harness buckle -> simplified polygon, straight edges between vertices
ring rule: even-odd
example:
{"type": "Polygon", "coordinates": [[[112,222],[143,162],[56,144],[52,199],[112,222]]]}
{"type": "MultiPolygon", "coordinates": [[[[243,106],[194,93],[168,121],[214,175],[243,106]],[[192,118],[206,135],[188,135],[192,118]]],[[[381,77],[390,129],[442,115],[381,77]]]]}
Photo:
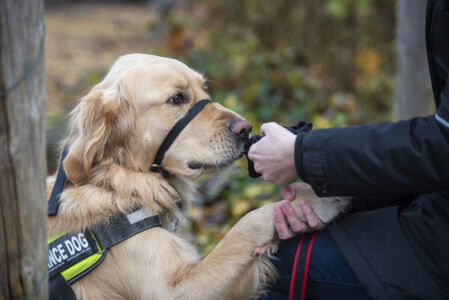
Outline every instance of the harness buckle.
{"type": "Polygon", "coordinates": [[[151,171],[154,172],[159,173],[165,178],[167,178],[169,176],[169,172],[167,170],[163,169],[161,165],[157,164],[152,164],[150,168],[151,171]]]}
{"type": "Polygon", "coordinates": [[[156,172],[160,170],[161,168],[162,167],[158,164],[152,164],[150,168],[150,170],[156,172]]]}

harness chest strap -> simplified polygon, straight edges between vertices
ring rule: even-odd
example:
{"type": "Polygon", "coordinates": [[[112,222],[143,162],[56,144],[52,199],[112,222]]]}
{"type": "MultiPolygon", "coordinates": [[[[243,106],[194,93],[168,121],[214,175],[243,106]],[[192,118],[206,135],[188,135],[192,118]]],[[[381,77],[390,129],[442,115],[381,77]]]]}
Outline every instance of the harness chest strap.
{"type": "Polygon", "coordinates": [[[84,232],[79,232],[72,234],[61,234],[48,240],[49,255],[48,264],[50,283],[50,299],[73,299],[74,294],[71,289],[70,285],[84,276],[97,267],[105,258],[109,248],[141,232],[157,226],[161,227],[161,219],[159,214],[149,216],[147,212],[143,209],[139,209],[129,214],[115,217],[109,223],[96,226],[84,232]]]}

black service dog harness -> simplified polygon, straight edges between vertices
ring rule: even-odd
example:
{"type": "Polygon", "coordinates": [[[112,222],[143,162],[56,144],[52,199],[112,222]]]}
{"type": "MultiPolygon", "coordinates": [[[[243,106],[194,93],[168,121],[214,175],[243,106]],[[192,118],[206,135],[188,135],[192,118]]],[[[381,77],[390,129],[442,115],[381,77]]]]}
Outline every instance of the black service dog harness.
{"type": "MultiPolygon", "coordinates": [[[[96,268],[104,259],[109,249],[115,245],[141,232],[154,227],[162,227],[161,216],[157,214],[149,214],[145,208],[139,208],[128,213],[114,216],[106,223],[96,225],[84,231],[72,233],[62,233],[48,239],[48,267],[49,273],[50,299],[61,299],[67,300],[77,299],[70,285],[78,280],[96,268]]],[[[161,166],[165,153],[180,133],[211,100],[205,99],[194,104],[184,117],[177,122],[170,131],[159,148],[154,161],[150,169],[153,172],[159,172],[165,178],[169,176],[168,172],[161,166]]],[[[67,144],[62,153],[59,164],[57,176],[48,204],[48,216],[54,216],[58,213],[60,197],[67,179],[63,165],[63,161],[68,153],[69,148],[67,144]]]]}

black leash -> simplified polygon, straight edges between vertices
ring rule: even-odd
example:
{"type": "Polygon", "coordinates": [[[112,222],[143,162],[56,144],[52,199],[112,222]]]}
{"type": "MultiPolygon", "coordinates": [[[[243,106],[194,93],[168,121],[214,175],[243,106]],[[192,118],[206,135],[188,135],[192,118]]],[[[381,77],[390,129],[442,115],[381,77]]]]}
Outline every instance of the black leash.
{"type": "Polygon", "coordinates": [[[162,167],[161,164],[165,154],[177,137],[186,126],[195,118],[197,114],[203,110],[206,105],[212,102],[212,101],[208,99],[204,99],[194,104],[194,105],[187,113],[186,115],[175,124],[167,135],[157,151],[154,161],[150,168],[150,171],[155,172],[159,172],[165,178],[169,177],[169,172],[162,167]]]}
{"type": "Polygon", "coordinates": [[[57,214],[59,206],[59,200],[65,184],[66,178],[66,174],[63,165],[63,161],[67,155],[69,148],[67,143],[64,148],[60,159],[57,176],[56,179],[50,198],[48,202],[48,210],[47,212],[48,216],[53,216],[57,214]]]}

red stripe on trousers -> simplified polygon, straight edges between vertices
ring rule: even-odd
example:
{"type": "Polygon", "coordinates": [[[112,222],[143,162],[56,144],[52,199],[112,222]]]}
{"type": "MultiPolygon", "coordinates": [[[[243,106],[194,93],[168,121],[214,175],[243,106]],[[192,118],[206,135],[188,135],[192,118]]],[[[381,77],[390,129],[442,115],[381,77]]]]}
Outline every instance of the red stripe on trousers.
{"type": "Polygon", "coordinates": [[[315,238],[316,238],[317,232],[315,232],[311,239],[308,249],[306,260],[304,273],[303,278],[303,287],[300,300],[304,300],[305,298],[306,286],[307,282],[309,267],[311,252],[315,238]]]}
{"type": "Polygon", "coordinates": [[[301,247],[306,236],[307,235],[303,235],[303,236],[301,239],[296,252],[292,272],[290,285],[289,296],[289,300],[293,300],[294,282],[295,277],[296,273],[297,263],[301,247]]]}

